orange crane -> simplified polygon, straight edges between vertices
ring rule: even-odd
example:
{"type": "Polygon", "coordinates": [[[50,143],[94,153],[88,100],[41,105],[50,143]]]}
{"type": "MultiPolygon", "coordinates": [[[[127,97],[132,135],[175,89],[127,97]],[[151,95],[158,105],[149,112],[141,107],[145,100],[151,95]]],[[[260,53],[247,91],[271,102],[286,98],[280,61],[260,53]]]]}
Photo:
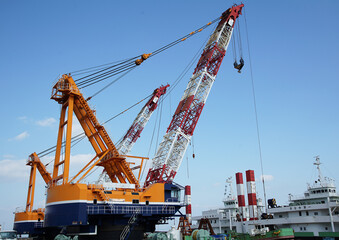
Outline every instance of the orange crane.
{"type": "MultiPolygon", "coordinates": [[[[45,216],[44,227],[49,229],[48,234],[55,235],[60,231],[60,226],[67,226],[67,231],[91,235],[95,231],[98,235],[113,234],[120,234],[132,215],[136,210],[136,206],[143,206],[138,215],[144,216],[142,221],[137,224],[143,231],[132,231],[139,236],[145,230],[153,231],[156,223],[165,216],[171,216],[182,207],[179,197],[180,187],[173,184],[155,184],[146,189],[140,188],[139,180],[135,176],[125,156],[121,155],[108,135],[105,129],[99,122],[75,83],[72,77],[64,74],[54,86],[51,98],[62,105],[55,159],[51,183],[47,189],[46,212],[45,216]],[[71,154],[71,134],[73,118],[73,112],[83,129],[96,154],[94,158],[90,161],[73,177],[69,177],[69,169],[71,154]],[[81,182],[95,166],[103,166],[113,184],[110,190],[102,185],[92,184],[86,184],[81,182]],[[65,134],[64,155],[61,159],[62,140],[65,134]],[[107,222],[112,225],[107,229],[107,222]]],[[[143,169],[140,165],[139,172],[143,169]]]]}
{"type": "MultiPolygon", "coordinates": [[[[41,228],[43,225],[45,208],[41,208],[33,210],[34,194],[35,189],[36,169],[38,169],[40,174],[43,178],[47,186],[51,183],[52,178],[50,173],[46,170],[46,166],[41,162],[37,154],[33,153],[28,158],[27,165],[31,166],[31,171],[29,181],[29,185],[27,197],[26,210],[21,212],[15,212],[15,218],[14,229],[21,234],[28,234],[31,236],[35,236],[41,233],[41,228]]],[[[154,90],[147,102],[139,113],[131,126],[122,139],[117,148],[124,156],[131,150],[134,144],[139,137],[143,129],[154,111],[157,107],[161,96],[165,94],[169,85],[161,86],[154,90]]],[[[143,158],[140,165],[133,167],[132,170],[139,169],[143,164],[143,158]]],[[[138,182],[140,178],[140,172],[139,170],[138,182]]],[[[127,157],[133,157],[132,155],[127,157]]],[[[106,174],[105,170],[103,173],[106,174]]]]}
{"type": "Polygon", "coordinates": [[[50,174],[46,169],[45,165],[41,162],[37,154],[34,151],[29,157],[26,165],[31,166],[29,181],[28,191],[25,211],[15,213],[14,225],[14,229],[18,232],[25,234],[29,234],[33,236],[41,234],[41,229],[43,222],[45,213],[44,209],[41,208],[34,210],[33,209],[34,198],[36,181],[36,176],[37,168],[47,186],[51,182],[52,178],[50,174]]]}

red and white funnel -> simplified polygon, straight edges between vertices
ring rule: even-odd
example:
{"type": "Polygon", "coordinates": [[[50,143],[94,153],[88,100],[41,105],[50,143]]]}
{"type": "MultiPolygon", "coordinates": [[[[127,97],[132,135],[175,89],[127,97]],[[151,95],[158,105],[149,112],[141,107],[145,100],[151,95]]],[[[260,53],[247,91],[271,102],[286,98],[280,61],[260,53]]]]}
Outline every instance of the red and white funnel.
{"type": "Polygon", "coordinates": [[[256,188],[254,172],[253,170],[247,170],[246,173],[247,190],[248,196],[249,215],[249,220],[257,220],[258,218],[257,202],[256,193],[256,188]]]}
{"type": "Polygon", "coordinates": [[[241,216],[243,221],[246,221],[245,208],[245,197],[244,193],[243,178],[243,174],[239,172],[237,173],[236,174],[236,180],[237,192],[238,204],[241,216]]]}
{"type": "Polygon", "coordinates": [[[185,200],[184,198],[186,205],[186,215],[188,220],[191,225],[192,221],[192,217],[191,200],[191,186],[187,185],[186,187],[185,185],[185,200]]]}

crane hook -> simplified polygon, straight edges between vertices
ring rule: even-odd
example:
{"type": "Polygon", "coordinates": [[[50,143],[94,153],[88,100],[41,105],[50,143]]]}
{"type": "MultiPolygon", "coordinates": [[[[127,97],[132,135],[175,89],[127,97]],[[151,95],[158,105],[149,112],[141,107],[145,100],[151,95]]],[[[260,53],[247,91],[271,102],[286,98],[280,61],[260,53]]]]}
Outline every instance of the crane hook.
{"type": "Polygon", "coordinates": [[[241,69],[242,69],[244,65],[244,61],[243,58],[240,58],[240,59],[239,63],[240,61],[239,65],[235,59],[234,65],[233,63],[235,69],[238,69],[238,73],[241,73],[241,69]]]}

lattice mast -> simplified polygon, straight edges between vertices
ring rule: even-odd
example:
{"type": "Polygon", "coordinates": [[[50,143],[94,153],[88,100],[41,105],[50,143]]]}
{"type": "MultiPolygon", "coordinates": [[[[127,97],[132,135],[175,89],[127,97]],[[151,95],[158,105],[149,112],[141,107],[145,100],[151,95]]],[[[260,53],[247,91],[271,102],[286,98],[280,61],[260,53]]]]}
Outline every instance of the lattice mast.
{"type": "Polygon", "coordinates": [[[170,86],[168,84],[165,86],[160,86],[159,88],[155,89],[151,97],[145,105],[141,110],[135,119],[131,126],[127,132],[124,136],[122,140],[117,146],[118,151],[121,155],[125,155],[129,153],[132,148],[137,140],[139,138],[142,131],[149,120],[152,114],[157,107],[158,103],[159,103],[160,97],[166,93],[166,89],[170,86]]]}
{"type": "Polygon", "coordinates": [[[164,137],[157,150],[157,152],[152,162],[152,166],[146,178],[145,187],[156,182],[172,182],[179,168],[199,118],[217,74],[221,63],[225,54],[230,41],[236,19],[238,18],[244,5],[242,4],[237,6],[233,6],[222,14],[221,19],[217,27],[211,36],[202,54],[178,106],[174,114],[171,122],[164,137]]]}

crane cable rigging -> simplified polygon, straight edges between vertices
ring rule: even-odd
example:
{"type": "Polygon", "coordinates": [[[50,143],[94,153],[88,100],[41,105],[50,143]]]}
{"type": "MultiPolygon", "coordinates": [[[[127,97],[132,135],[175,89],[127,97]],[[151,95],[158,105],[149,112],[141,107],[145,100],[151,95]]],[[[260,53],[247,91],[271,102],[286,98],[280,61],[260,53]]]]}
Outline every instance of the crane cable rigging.
{"type": "MultiPolygon", "coordinates": [[[[134,107],[150,97],[153,94],[150,94],[144,98],[136,103],[127,108],[121,112],[115,115],[104,122],[101,124],[103,125],[109,122],[115,118],[121,115],[134,107]]],[[[75,136],[71,138],[71,143],[75,143],[71,146],[73,146],[85,138],[86,138],[84,131],[83,133],[78,134],[75,136]]],[[[54,146],[49,148],[37,154],[40,158],[41,158],[52,153],[56,150],[56,145],[54,146]]],[[[66,143],[63,140],[62,145],[62,147],[64,147],[66,143]]]]}
{"type": "MultiPolygon", "coordinates": [[[[106,79],[124,72],[127,72],[108,84],[91,96],[86,99],[87,101],[95,96],[129,73],[133,69],[138,66],[145,60],[158,54],[184,41],[208,27],[218,21],[222,17],[219,17],[190,33],[148,54],[143,54],[140,59],[138,59],[140,56],[133,57],[131,58],[100,65],[71,72],[69,73],[73,76],[77,76],[82,75],[88,73],[92,73],[74,80],[79,89],[85,88],[92,85],[102,81],[106,79]]],[[[193,58],[189,64],[179,76],[176,80],[174,85],[170,89],[169,93],[174,89],[192,65],[195,58],[197,58],[199,51],[193,58]]],[[[146,97],[140,101],[104,122],[103,125],[124,113],[140,103],[152,95],[151,94],[146,97]]],[[[72,146],[74,146],[82,140],[86,138],[85,133],[81,133],[71,138],[72,146]]],[[[56,148],[56,145],[36,154],[41,158],[55,152],[56,148]]],[[[65,144],[65,141],[62,142],[62,148],[65,144]]],[[[166,99],[167,94],[164,99],[161,100],[161,102],[166,99]]],[[[46,166],[52,162],[53,160],[45,165],[46,166]]]]}
{"type": "Polygon", "coordinates": [[[257,135],[258,145],[259,154],[261,170],[263,190],[264,195],[265,209],[267,213],[267,200],[266,193],[264,171],[263,166],[263,162],[262,153],[260,136],[259,125],[257,110],[256,97],[254,84],[254,80],[252,67],[252,63],[250,51],[249,40],[247,23],[246,16],[246,12],[244,8],[244,16],[246,32],[247,42],[248,53],[250,65],[250,72],[252,88],[252,92],[254,105],[255,116],[256,124],[257,135]]]}
{"type": "MultiPolygon", "coordinates": [[[[161,99],[159,104],[163,102],[166,98],[173,90],[183,78],[185,76],[192,65],[197,58],[200,51],[204,45],[205,44],[203,44],[195,55],[179,76],[175,81],[173,85],[169,87],[169,90],[165,97],[161,99]]],[[[129,107],[121,112],[115,115],[109,119],[102,123],[103,126],[105,124],[126,112],[132,108],[139,104],[151,96],[153,94],[150,94],[138,102],[129,107]]],[[[71,138],[72,147],[73,146],[77,144],[86,137],[85,133],[81,133],[71,138]]],[[[56,144],[55,146],[49,148],[37,154],[40,158],[41,158],[50,154],[54,152],[56,148],[56,144]]],[[[85,100],[88,100],[95,96],[106,88],[108,87],[121,78],[127,74],[128,72],[123,75],[120,76],[120,77],[109,84],[90,97],[85,100]]],[[[105,63],[104,65],[100,65],[100,67],[107,65],[105,63]]],[[[62,147],[64,147],[65,143],[64,141],[62,147]]],[[[83,69],[85,70],[92,69],[90,68],[86,68],[88,69],[83,69]]],[[[50,162],[45,165],[47,166],[50,162]]],[[[80,69],[79,71],[75,71],[77,72],[81,71],[80,69]]]]}
{"type": "Polygon", "coordinates": [[[192,32],[154,51],[150,53],[146,54],[139,55],[131,58],[112,63],[113,65],[109,64],[105,64],[72,72],[70,74],[74,73],[74,77],[88,73],[92,73],[76,79],[75,78],[75,82],[80,89],[85,88],[92,85],[100,82],[106,79],[130,70],[130,71],[141,64],[144,61],[149,58],[153,57],[158,54],[170,48],[200,32],[211,25],[218,21],[221,18],[217,18],[192,32]]]}

